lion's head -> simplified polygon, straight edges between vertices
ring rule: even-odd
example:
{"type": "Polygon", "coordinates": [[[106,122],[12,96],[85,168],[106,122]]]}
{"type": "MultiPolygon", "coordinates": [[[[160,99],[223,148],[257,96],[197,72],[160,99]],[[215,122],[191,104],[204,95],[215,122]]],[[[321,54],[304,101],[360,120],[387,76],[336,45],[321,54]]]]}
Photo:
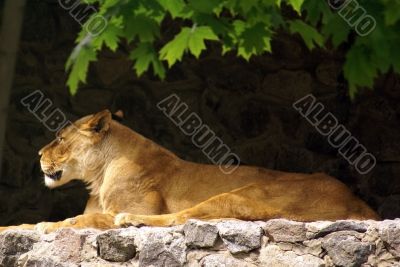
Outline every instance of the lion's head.
{"type": "Polygon", "coordinates": [[[58,137],[39,151],[41,167],[43,172],[46,186],[53,188],[63,185],[74,179],[85,179],[85,175],[95,172],[104,161],[104,153],[101,153],[102,144],[106,138],[109,131],[112,118],[110,111],[106,110],[101,112],[81,118],[74,123],[71,123],[58,132],[56,137],[58,137]]]}

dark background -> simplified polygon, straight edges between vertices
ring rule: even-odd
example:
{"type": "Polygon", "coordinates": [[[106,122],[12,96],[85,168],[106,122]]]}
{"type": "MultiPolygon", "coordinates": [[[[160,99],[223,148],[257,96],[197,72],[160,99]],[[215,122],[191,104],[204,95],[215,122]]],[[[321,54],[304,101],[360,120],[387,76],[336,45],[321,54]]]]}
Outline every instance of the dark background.
{"type": "Polygon", "coordinates": [[[218,48],[211,47],[199,60],[189,57],[169,71],[167,80],[162,82],[148,74],[137,79],[127,58],[129,50],[122,49],[115,54],[104,50],[99,61],[91,66],[87,84],[81,87],[76,96],[71,97],[65,85],[66,79],[64,65],[73,47],[80,25],[54,1],[36,1],[30,0],[26,8],[23,33],[12,92],[6,138],[3,174],[0,183],[0,225],[31,223],[47,220],[59,220],[82,212],[87,198],[87,192],[82,184],[74,183],[57,190],[45,189],[40,171],[38,150],[54,137],[21,103],[21,99],[38,88],[54,102],[54,106],[63,110],[70,120],[108,108],[114,111],[122,109],[126,118],[124,123],[145,136],[166,147],[185,159],[198,162],[209,162],[206,158],[177,127],[156,108],[156,102],[175,92],[238,155],[244,164],[294,172],[325,172],[345,182],[358,195],[367,202],[385,218],[400,217],[400,105],[400,78],[391,74],[385,75],[376,80],[375,90],[365,91],[352,102],[348,97],[348,88],[340,73],[346,47],[329,51],[317,49],[310,53],[299,38],[280,32],[273,42],[273,54],[253,58],[249,63],[232,55],[221,57],[218,48]],[[351,132],[377,159],[378,165],[368,175],[359,175],[315,129],[291,107],[293,102],[312,92],[351,132]]]}

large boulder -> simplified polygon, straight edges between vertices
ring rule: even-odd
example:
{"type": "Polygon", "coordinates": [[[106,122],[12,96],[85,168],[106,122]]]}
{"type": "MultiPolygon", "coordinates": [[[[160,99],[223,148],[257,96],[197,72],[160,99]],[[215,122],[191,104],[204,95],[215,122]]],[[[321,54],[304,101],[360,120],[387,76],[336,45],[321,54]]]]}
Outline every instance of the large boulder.
{"type": "Polygon", "coordinates": [[[0,266],[8,267],[9,266],[14,266],[17,262],[20,256],[25,253],[31,250],[34,244],[39,241],[40,235],[34,231],[18,230],[11,230],[13,231],[8,231],[0,235],[0,266]]]}

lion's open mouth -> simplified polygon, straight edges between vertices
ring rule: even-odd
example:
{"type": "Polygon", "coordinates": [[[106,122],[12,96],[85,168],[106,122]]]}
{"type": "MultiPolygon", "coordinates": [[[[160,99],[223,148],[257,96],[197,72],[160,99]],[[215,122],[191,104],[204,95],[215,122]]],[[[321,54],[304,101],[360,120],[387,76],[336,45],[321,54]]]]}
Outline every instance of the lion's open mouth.
{"type": "Polygon", "coordinates": [[[58,172],[50,173],[45,173],[46,176],[53,180],[56,180],[57,181],[61,179],[62,175],[63,172],[61,171],[56,171],[58,172]]]}

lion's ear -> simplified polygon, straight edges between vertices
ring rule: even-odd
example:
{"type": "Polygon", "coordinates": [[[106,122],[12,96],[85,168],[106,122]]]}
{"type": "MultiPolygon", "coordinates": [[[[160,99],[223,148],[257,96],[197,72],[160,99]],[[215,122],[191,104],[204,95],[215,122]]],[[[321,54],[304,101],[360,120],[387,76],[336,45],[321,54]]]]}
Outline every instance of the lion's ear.
{"type": "Polygon", "coordinates": [[[80,130],[84,133],[88,134],[89,133],[102,133],[107,132],[110,126],[110,123],[112,119],[112,115],[110,111],[109,110],[105,110],[93,115],[89,120],[82,125],[81,124],[80,130]]]}
{"type": "Polygon", "coordinates": [[[118,122],[122,122],[124,118],[124,114],[122,110],[119,110],[113,114],[112,115],[112,119],[118,121],[118,122]]]}
{"type": "Polygon", "coordinates": [[[118,117],[121,119],[125,118],[124,117],[124,112],[121,110],[116,111],[113,115],[114,115],[118,117]]]}

